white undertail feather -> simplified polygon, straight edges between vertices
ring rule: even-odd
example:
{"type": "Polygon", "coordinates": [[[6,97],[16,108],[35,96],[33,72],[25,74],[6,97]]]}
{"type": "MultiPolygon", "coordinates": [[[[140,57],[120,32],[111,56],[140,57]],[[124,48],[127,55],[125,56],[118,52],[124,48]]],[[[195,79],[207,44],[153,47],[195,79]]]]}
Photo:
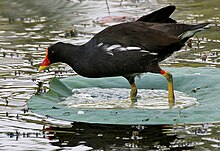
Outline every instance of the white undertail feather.
{"type": "Polygon", "coordinates": [[[194,30],[190,30],[185,32],[178,37],[181,39],[183,39],[192,37],[194,35],[196,35],[194,34],[200,31],[205,30],[203,29],[196,29],[194,30]]]}
{"type": "Polygon", "coordinates": [[[187,38],[189,38],[195,35],[195,33],[199,32],[200,31],[204,30],[204,28],[197,28],[199,29],[190,30],[183,33],[178,37],[181,39],[181,40],[187,38]]]}

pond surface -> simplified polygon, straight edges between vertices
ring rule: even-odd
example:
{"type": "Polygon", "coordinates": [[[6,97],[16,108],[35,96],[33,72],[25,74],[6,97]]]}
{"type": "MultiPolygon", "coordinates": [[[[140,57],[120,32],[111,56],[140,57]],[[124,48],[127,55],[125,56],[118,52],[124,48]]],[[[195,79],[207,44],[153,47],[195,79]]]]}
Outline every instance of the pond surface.
{"type": "Polygon", "coordinates": [[[178,149],[201,150],[218,150],[220,147],[220,123],[187,124],[183,125],[135,126],[100,125],[96,124],[74,123],[56,120],[46,117],[41,116],[29,111],[26,103],[38,90],[38,86],[43,83],[43,91],[48,91],[48,81],[55,76],[60,77],[68,77],[75,74],[68,65],[61,64],[57,64],[48,70],[42,73],[38,73],[37,69],[45,54],[45,48],[58,41],[80,44],[84,43],[90,39],[93,35],[113,22],[103,23],[103,19],[107,16],[124,16],[129,19],[133,19],[169,4],[176,4],[177,10],[172,16],[180,22],[189,23],[211,22],[210,28],[206,31],[200,33],[189,41],[188,45],[160,64],[166,66],[189,66],[193,67],[206,66],[219,67],[220,63],[219,53],[220,49],[220,4],[219,0],[206,1],[200,0],[185,0],[184,2],[172,0],[157,0],[123,1],[120,6],[120,1],[112,0],[108,0],[109,11],[105,1],[97,0],[86,1],[76,0],[30,0],[26,1],[22,0],[1,0],[0,3],[0,108],[0,150],[87,150],[91,149],[108,150],[123,150],[127,149],[136,150],[174,150],[178,149]]]}

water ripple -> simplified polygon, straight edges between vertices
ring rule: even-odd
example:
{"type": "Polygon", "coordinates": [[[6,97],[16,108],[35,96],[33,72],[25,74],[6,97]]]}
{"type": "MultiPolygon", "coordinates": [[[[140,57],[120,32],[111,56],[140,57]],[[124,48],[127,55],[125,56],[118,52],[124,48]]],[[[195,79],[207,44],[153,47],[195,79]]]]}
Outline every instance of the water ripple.
{"type": "MultiPolygon", "coordinates": [[[[4,150],[26,150],[33,148],[36,150],[49,150],[64,149],[65,145],[70,145],[71,139],[58,146],[52,145],[51,141],[46,137],[51,138],[51,134],[44,134],[44,125],[62,125],[63,121],[58,121],[27,112],[26,102],[37,91],[39,82],[43,82],[47,92],[49,80],[55,76],[64,77],[75,75],[75,72],[70,67],[63,64],[59,64],[55,65],[44,72],[38,73],[37,68],[44,57],[45,53],[45,48],[58,41],[61,41],[78,44],[82,44],[86,42],[95,34],[109,25],[118,22],[111,23],[104,25],[98,24],[96,20],[111,16],[130,16],[134,18],[145,14],[156,9],[171,3],[178,5],[177,13],[173,15],[178,21],[188,23],[194,23],[206,21],[211,23],[209,31],[199,34],[197,38],[193,38],[191,43],[173,56],[162,63],[163,65],[184,66],[214,66],[219,67],[219,48],[215,47],[220,43],[219,30],[220,22],[219,9],[217,6],[218,1],[214,0],[211,4],[209,1],[199,2],[193,2],[187,0],[183,3],[175,0],[168,1],[147,1],[143,0],[137,1],[121,1],[123,2],[112,0],[108,1],[110,12],[108,10],[105,1],[95,0],[90,1],[84,0],[70,0],[66,1],[60,0],[37,0],[39,1],[31,0],[27,1],[21,0],[10,0],[6,1],[0,1],[0,95],[0,148],[4,150]],[[195,12],[191,8],[198,8],[195,12]],[[73,30],[76,34],[70,35],[73,30]],[[202,8],[206,5],[206,9],[202,8]]],[[[189,145],[207,147],[213,149],[219,148],[219,136],[215,135],[219,133],[219,126],[210,126],[207,130],[202,127],[195,127],[188,125],[181,128],[176,132],[187,136],[189,145]]],[[[159,149],[176,148],[175,144],[187,144],[187,142],[181,142],[177,140],[165,147],[162,144],[156,143],[154,149],[159,149]]],[[[117,140],[114,145],[121,141],[124,146],[135,148],[135,142],[130,143],[125,141],[126,136],[117,137],[116,135],[117,140]]],[[[69,132],[64,134],[68,137],[69,132]]],[[[117,145],[112,147],[118,149],[117,145]]],[[[89,133],[92,129],[87,129],[89,133]]],[[[102,137],[101,133],[98,138],[102,137]]],[[[62,131],[69,131],[65,129],[62,131]]],[[[167,140],[167,136],[164,140],[167,140]]]]}

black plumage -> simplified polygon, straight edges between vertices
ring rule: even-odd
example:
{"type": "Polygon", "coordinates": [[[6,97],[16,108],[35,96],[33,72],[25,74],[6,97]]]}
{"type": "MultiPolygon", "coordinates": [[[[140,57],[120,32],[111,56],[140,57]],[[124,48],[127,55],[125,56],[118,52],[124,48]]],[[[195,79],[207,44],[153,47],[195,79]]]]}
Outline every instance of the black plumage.
{"type": "MultiPolygon", "coordinates": [[[[193,28],[199,27],[207,24],[193,25],[178,24],[168,23],[151,23],[138,21],[138,22],[125,23],[109,27],[97,34],[87,43],[81,46],[75,46],[70,44],[60,43],[60,42],[48,48],[48,52],[50,55],[50,51],[54,51],[60,59],[54,60],[53,56],[49,56],[49,60],[51,60],[51,63],[58,62],[62,62],[66,63],[72,67],[76,72],[83,76],[90,77],[97,77],[120,76],[136,73],[151,72],[160,73],[159,67],[156,68],[159,62],[171,55],[174,51],[178,51],[184,44],[186,40],[180,39],[179,36],[183,33],[193,28]]],[[[191,37],[187,37],[187,39],[191,37]]]]}
{"type": "Polygon", "coordinates": [[[134,83],[134,79],[138,74],[148,72],[163,74],[167,79],[172,79],[172,76],[163,70],[157,64],[168,57],[174,52],[180,50],[185,44],[185,42],[197,32],[203,29],[208,23],[204,23],[195,25],[180,24],[170,17],[175,9],[175,6],[167,6],[148,15],[140,17],[137,21],[119,24],[108,27],[97,34],[88,42],[85,44],[80,46],[58,42],[48,48],[48,58],[49,63],[46,65],[42,62],[41,67],[57,62],[63,62],[69,65],[79,74],[86,77],[96,78],[114,76],[124,76],[135,90],[131,92],[131,98],[135,98],[137,91],[134,83]]]}

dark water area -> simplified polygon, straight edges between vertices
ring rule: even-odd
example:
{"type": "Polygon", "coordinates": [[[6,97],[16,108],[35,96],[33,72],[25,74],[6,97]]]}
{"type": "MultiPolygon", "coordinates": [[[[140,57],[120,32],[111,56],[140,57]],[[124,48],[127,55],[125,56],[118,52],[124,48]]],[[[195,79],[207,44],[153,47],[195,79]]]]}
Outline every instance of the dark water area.
{"type": "Polygon", "coordinates": [[[107,8],[106,1],[96,0],[86,1],[82,0],[49,0],[45,1],[41,0],[1,0],[0,3],[0,150],[110,150],[219,150],[220,146],[220,123],[183,124],[179,125],[111,125],[97,124],[75,123],[53,119],[49,117],[45,117],[32,112],[28,109],[27,102],[37,91],[39,86],[43,83],[42,90],[48,92],[49,80],[55,77],[63,78],[75,75],[75,72],[68,66],[64,64],[58,64],[54,65],[44,72],[38,73],[37,69],[45,54],[45,49],[50,45],[58,41],[78,44],[82,44],[86,42],[95,34],[109,25],[114,23],[115,20],[106,21],[105,16],[123,16],[122,18],[126,20],[132,20],[138,17],[170,4],[176,5],[177,9],[173,16],[177,21],[185,23],[191,23],[210,22],[210,28],[206,31],[200,33],[189,41],[188,45],[161,63],[161,65],[168,66],[214,67],[218,68],[220,63],[219,53],[220,35],[220,4],[219,0],[204,1],[200,0],[187,0],[183,2],[172,0],[158,0],[122,1],[108,0],[109,10],[107,8]]]}

